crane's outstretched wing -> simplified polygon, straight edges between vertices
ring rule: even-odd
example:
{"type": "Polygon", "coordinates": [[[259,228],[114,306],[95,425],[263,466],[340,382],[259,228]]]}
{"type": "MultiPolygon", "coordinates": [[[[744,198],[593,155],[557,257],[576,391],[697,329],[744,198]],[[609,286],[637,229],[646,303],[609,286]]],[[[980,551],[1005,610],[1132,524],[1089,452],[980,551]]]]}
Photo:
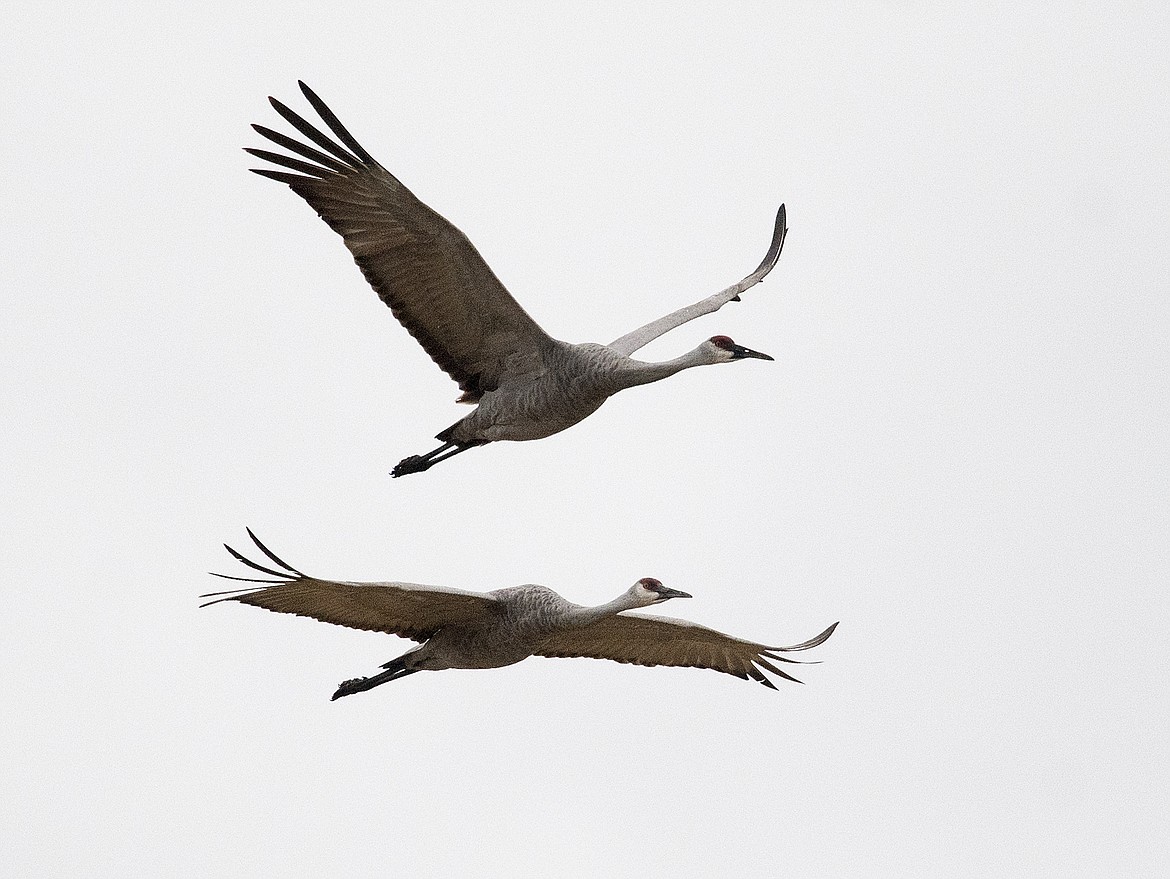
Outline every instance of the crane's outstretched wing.
{"type": "Polygon", "coordinates": [[[547,639],[533,654],[548,657],[589,657],[647,666],[679,666],[711,669],[745,679],[752,679],[772,689],[777,689],[757,666],[790,681],[800,682],[771,662],[799,663],[778,653],[803,651],[817,646],[827,640],[836,627],[836,622],[813,639],[787,647],[771,647],[737,638],[685,620],[631,613],[618,613],[583,628],[561,631],[547,639]]]}
{"type": "Polygon", "coordinates": [[[781,252],[787,231],[785,206],[781,205],[777,213],[772,241],[766,255],[756,270],[739,282],[694,304],[678,310],[631,332],[610,343],[609,347],[627,356],[669,331],[700,316],[714,312],[730,301],[739,301],[739,294],[763,280],[775,265],[781,252]]]}
{"type": "Polygon", "coordinates": [[[441,587],[404,583],[365,583],[330,581],[307,576],[288,565],[268,550],[248,528],[248,534],[260,550],[282,570],[277,570],[250,560],[225,544],[225,548],[239,561],[253,569],[278,578],[273,580],[236,577],[220,574],[214,576],[264,585],[207,594],[199,597],[212,599],[201,607],[228,600],[279,612],[294,614],[356,629],[389,633],[420,642],[426,641],[444,626],[477,621],[500,612],[499,603],[489,595],[441,587]]]}
{"type": "Polygon", "coordinates": [[[343,239],[366,278],[401,323],[463,391],[460,402],[473,402],[508,378],[538,371],[552,340],[516,302],[463,233],[423,203],[365,151],[315,93],[301,81],[300,89],[340,144],[275,99],[269,99],[275,110],[304,136],[325,151],[257,124],[252,128],[269,140],[311,162],[263,150],[247,148],[249,154],[299,173],[261,168],[250,171],[286,184],[309,203],[343,239]]]}

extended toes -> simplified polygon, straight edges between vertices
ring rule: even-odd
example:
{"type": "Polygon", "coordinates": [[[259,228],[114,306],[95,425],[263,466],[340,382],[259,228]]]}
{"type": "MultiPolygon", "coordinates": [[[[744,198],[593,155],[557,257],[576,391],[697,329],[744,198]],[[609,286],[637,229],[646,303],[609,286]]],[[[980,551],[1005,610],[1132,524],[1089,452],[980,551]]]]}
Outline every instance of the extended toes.
{"type": "Polygon", "coordinates": [[[394,466],[391,472],[391,477],[396,477],[426,470],[430,463],[422,456],[415,455],[404,459],[394,466]]]}
{"type": "Polygon", "coordinates": [[[363,677],[347,680],[340,684],[338,688],[331,698],[331,702],[343,696],[349,695],[362,689],[361,685],[365,683],[368,679],[363,677]]]}

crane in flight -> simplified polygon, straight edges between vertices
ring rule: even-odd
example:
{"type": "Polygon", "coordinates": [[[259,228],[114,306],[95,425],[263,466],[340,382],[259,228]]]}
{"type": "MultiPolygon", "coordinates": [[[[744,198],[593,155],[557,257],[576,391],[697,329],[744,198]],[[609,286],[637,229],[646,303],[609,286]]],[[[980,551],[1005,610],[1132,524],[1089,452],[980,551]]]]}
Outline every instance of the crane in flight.
{"type": "Polygon", "coordinates": [[[384,632],[419,642],[419,646],[384,664],[380,673],[343,682],[332,696],[334,700],[422,671],[495,668],[514,664],[530,656],[598,658],[646,666],[679,666],[711,669],[777,689],[762,670],[794,682],[800,682],[773,663],[800,663],[779,654],[806,650],[822,644],[834,632],[837,622],[810,640],[787,647],[772,647],[727,635],[692,622],[628,611],[691,595],[666,587],[657,578],[642,578],[613,601],[592,608],[572,603],[544,586],[524,585],[485,593],[400,582],[347,582],[326,580],[306,575],[281,560],[248,529],[248,535],[270,563],[260,564],[225,544],[227,551],[241,563],[268,576],[264,579],[217,574],[213,576],[258,585],[202,595],[211,600],[200,606],[232,601],[362,630],[384,632]]]}
{"type": "Polygon", "coordinates": [[[513,298],[464,234],[416,197],[361,146],[311,88],[299,82],[302,93],[333,134],[336,141],[273,97],[268,98],[276,111],[314,146],[261,125],[252,126],[261,136],[302,158],[246,147],[247,153],[288,170],[255,167],[252,172],[286,184],[309,204],[341,236],[370,285],[432,359],[457,382],[462,392],[457,402],[478,404],[475,410],[435,436],[443,445],[425,454],[408,456],[393,468],[392,477],[420,472],[469,448],[500,440],[522,441],[544,438],[570,427],[597,410],[608,397],[621,390],[665,378],[687,368],[753,358],[774,360],[723,335],[713,336],[688,353],[666,362],[642,362],[630,355],[668,331],[739,299],[741,293],[763,280],[778,260],[787,230],[783,204],[777,213],[771,245],[757,269],[738,283],[628,333],[606,345],[565,343],[549,336],[513,298]]]}

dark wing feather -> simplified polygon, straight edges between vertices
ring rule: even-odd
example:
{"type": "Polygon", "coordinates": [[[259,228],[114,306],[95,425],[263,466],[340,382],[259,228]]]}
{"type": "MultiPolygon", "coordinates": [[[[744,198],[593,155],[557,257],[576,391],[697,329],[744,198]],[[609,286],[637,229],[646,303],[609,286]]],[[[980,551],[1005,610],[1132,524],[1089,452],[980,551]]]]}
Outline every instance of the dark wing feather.
{"type": "Polygon", "coordinates": [[[253,126],[259,134],[311,162],[251,148],[248,153],[298,173],[253,168],[254,172],[286,184],[311,205],[343,239],[366,278],[401,323],[443,370],[459,383],[465,402],[473,402],[511,378],[540,371],[554,342],[516,302],[463,233],[423,203],[365,151],[315,93],[301,82],[301,90],[341,144],[273,98],[272,105],[294,128],[328,154],[263,126],[253,126]]]}
{"type": "Polygon", "coordinates": [[[795,663],[799,661],[777,655],[781,653],[809,649],[824,642],[834,631],[836,623],[813,639],[791,647],[770,647],[730,636],[712,629],[684,620],[622,612],[585,627],[561,631],[547,639],[534,653],[549,657],[589,657],[647,666],[673,666],[705,668],[756,681],[775,690],[775,687],[759,668],[765,669],[787,680],[799,681],[772,663],[777,662],[795,663]]]}
{"type": "MultiPolygon", "coordinates": [[[[265,584],[260,587],[209,593],[200,597],[213,598],[202,606],[225,601],[234,601],[278,612],[298,615],[356,629],[382,632],[424,642],[445,626],[480,623],[500,612],[499,603],[489,595],[441,587],[396,582],[370,583],[330,581],[295,573],[284,574],[255,563],[227,546],[236,560],[282,580],[259,580],[215,574],[223,578],[265,584]]],[[[272,554],[249,532],[258,547],[270,558],[285,566],[272,554]]]]}

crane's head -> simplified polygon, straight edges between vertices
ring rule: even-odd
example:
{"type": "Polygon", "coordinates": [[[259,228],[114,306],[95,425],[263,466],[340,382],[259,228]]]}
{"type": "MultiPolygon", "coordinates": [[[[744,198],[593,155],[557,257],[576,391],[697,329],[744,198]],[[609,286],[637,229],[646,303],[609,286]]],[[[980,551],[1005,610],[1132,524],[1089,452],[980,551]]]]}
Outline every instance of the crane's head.
{"type": "Polygon", "coordinates": [[[725,335],[717,335],[710,338],[707,343],[715,348],[716,362],[728,362],[740,359],[753,358],[771,361],[775,359],[766,354],[738,345],[729,337],[725,335]]]}
{"type": "Polygon", "coordinates": [[[672,598],[688,598],[693,597],[688,593],[666,587],[658,579],[648,577],[640,579],[630,590],[643,605],[657,604],[672,598]]]}

